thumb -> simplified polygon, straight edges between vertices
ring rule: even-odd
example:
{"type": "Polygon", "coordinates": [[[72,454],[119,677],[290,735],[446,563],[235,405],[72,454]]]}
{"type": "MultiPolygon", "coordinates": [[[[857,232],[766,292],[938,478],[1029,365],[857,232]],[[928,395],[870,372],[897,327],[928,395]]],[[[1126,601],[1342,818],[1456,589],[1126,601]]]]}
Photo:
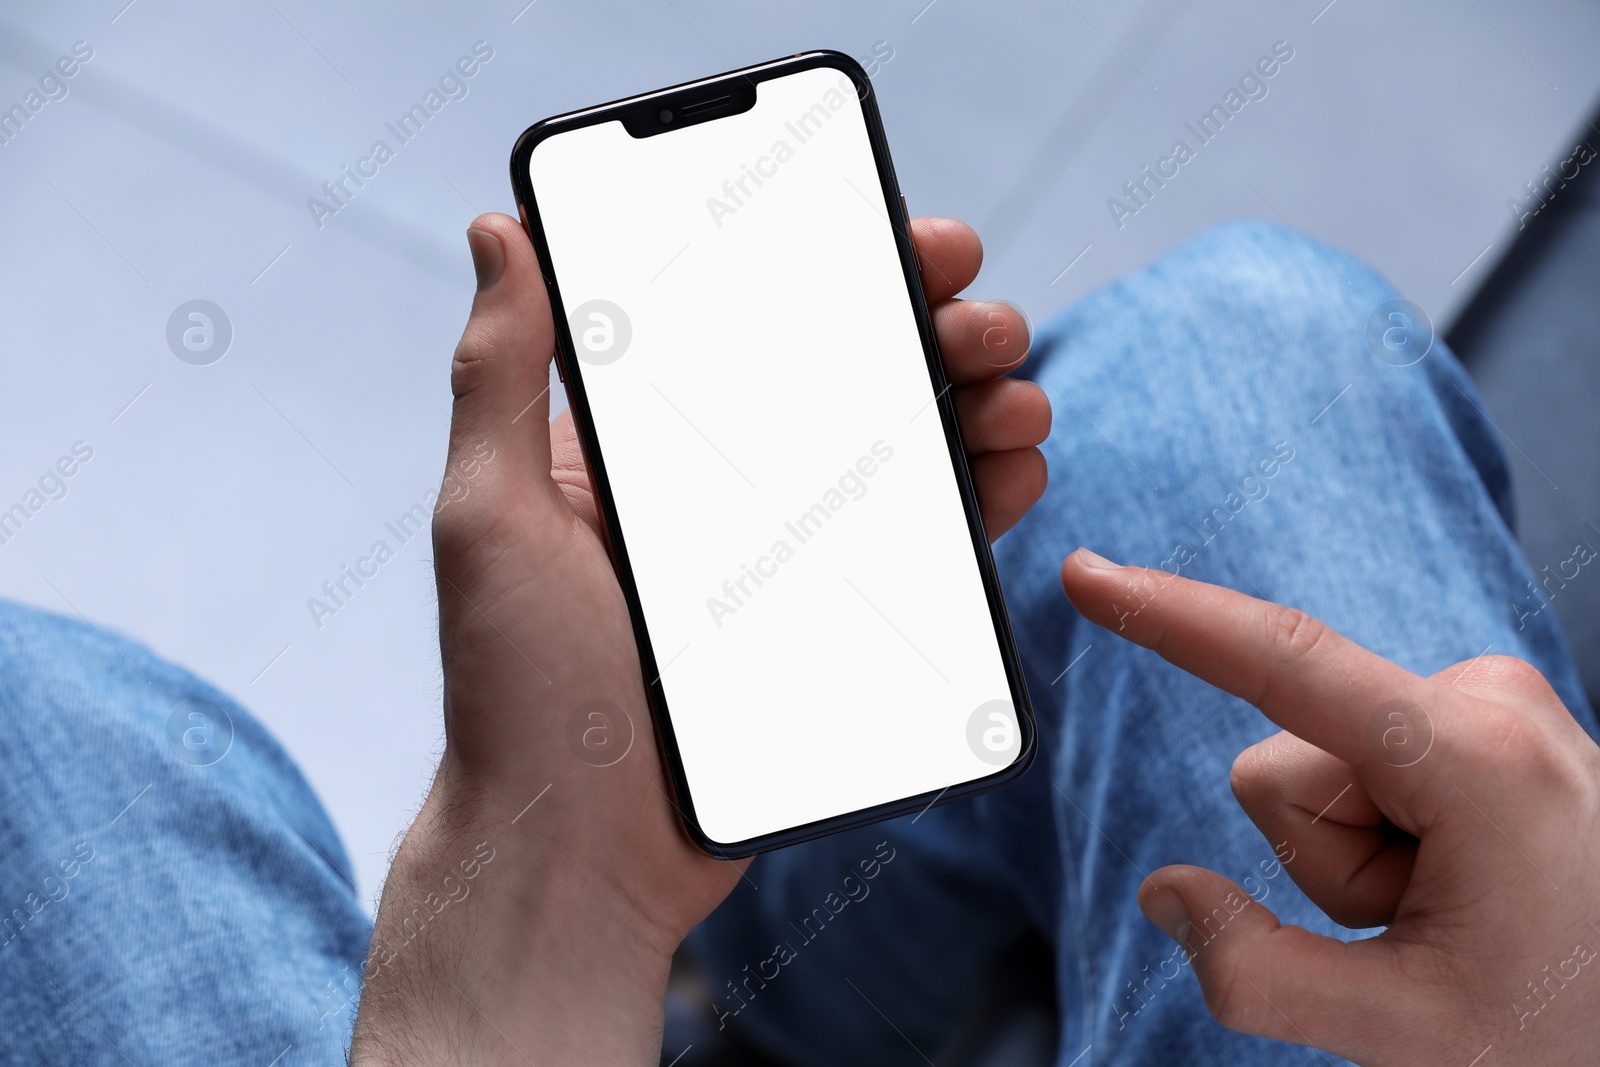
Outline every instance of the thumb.
{"type": "Polygon", "coordinates": [[[511,492],[526,492],[529,485],[549,484],[549,370],[554,348],[554,332],[548,298],[534,251],[524,231],[514,219],[501,213],[488,213],[476,218],[466,233],[477,277],[477,291],[466,327],[455,351],[450,378],[454,400],[451,425],[449,478],[465,465],[488,454],[505,460],[487,465],[496,482],[511,492]]]}
{"type": "Polygon", "coordinates": [[[1389,946],[1377,938],[1350,944],[1281,923],[1271,911],[1230,880],[1197,866],[1171,866],[1156,871],[1142,884],[1137,901],[1146,918],[1184,947],[1211,1013],[1225,1028],[1316,1048],[1365,1063],[1374,1049],[1392,1048],[1403,1023],[1391,1006],[1402,1000],[1402,983],[1389,946]]]}

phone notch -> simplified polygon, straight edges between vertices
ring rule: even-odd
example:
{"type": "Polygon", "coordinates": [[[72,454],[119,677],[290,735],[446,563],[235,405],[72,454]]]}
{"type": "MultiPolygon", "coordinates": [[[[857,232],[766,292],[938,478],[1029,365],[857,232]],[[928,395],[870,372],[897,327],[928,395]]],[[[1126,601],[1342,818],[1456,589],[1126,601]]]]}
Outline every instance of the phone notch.
{"type": "Polygon", "coordinates": [[[747,79],[739,77],[711,85],[702,85],[683,91],[653,96],[622,117],[623,126],[633,138],[651,137],[700,123],[750,111],[756,103],[756,85],[747,79]]]}

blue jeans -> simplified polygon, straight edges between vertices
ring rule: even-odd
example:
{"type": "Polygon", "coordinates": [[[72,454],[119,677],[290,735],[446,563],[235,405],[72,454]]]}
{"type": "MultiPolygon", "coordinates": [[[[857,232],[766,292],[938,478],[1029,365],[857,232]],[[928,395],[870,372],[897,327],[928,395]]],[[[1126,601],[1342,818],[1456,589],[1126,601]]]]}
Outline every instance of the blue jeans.
{"type": "Polygon", "coordinates": [[[1322,1053],[1231,1033],[1213,1022],[1174,945],[1138,914],[1134,892],[1146,873],[1173,862],[1205,865],[1228,875],[1287,922],[1341,934],[1286,877],[1276,842],[1263,839],[1239,809],[1227,784],[1233,758],[1276,729],[1253,709],[1076,616],[1058,585],[1062,558],[1083,544],[1118,562],[1162,568],[1305,609],[1367,647],[1423,675],[1492,650],[1535,663],[1592,736],[1597,732],[1562,637],[1512,536],[1506,460],[1473,387],[1441,341],[1410,367],[1401,334],[1368,342],[1368,320],[1397,294],[1361,262],[1277,226],[1242,222],[1210,231],[1143,271],[1085,299],[1040,330],[1027,371],[1050,395],[1055,412],[1047,496],[995,549],[1040,728],[1041,755],[1023,781],[996,793],[761,857],[729,900],[690,938],[724,1025],[798,1063],[933,1063],[988,977],[997,951],[1032,928],[1054,945],[1062,1031],[1059,1064],[1326,1064],[1322,1053]],[[842,878],[884,841],[895,851],[863,899],[817,913],[842,878]],[[781,943],[794,955],[769,982],[766,961],[781,943]]]}
{"type": "MultiPolygon", "coordinates": [[[[1595,730],[1561,637],[1510,534],[1505,459],[1461,370],[1439,341],[1419,364],[1394,367],[1368,350],[1367,321],[1394,294],[1359,262],[1276,227],[1241,223],[1209,232],[1146,270],[1079,303],[1039,333],[1029,370],[1057,407],[1048,495],[996,549],[1040,724],[1042,754],[1031,772],[1007,790],[761,857],[740,889],[690,938],[724,1025],[801,1063],[920,1063],[937,1057],[1001,947],[1031,929],[1054,945],[1063,1029],[1060,1063],[1324,1063],[1319,1053],[1228,1033],[1212,1022],[1168,942],[1138,915],[1133,894],[1144,873],[1169,862],[1200,862],[1230,875],[1287,921],[1334,931],[1289,881],[1274,849],[1240,813],[1226,786],[1232,757],[1271,730],[1256,712],[1078,618],[1059,591],[1059,561],[1080,543],[1122,562],[1159,566],[1305,608],[1384,656],[1425,674],[1491,649],[1535,662],[1591,733],[1595,730]],[[878,874],[840,906],[842,881],[868,859],[878,874]],[[761,978],[779,943],[791,949],[776,978],[761,978]]],[[[0,605],[0,1054],[8,1063],[339,1063],[348,1039],[369,929],[341,845],[307,784],[270,736],[231,699],[133,644],[78,623],[0,605]]]]}

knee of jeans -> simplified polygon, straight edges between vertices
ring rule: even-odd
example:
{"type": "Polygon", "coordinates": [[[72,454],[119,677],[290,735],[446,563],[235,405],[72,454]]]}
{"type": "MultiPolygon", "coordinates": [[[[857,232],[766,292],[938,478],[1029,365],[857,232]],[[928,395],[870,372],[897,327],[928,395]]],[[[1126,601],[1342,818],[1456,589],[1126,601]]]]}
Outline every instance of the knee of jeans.
{"type": "Polygon", "coordinates": [[[89,624],[11,603],[0,602],[0,722],[0,828],[11,841],[47,841],[60,833],[113,825],[138,805],[172,806],[221,813],[273,806],[297,819],[301,832],[344,872],[349,867],[341,843],[300,772],[270,732],[236,701],[199,678],[132,641],[89,624]]]}
{"type": "Polygon", "coordinates": [[[0,709],[14,728],[6,732],[4,754],[9,765],[30,757],[41,761],[47,774],[87,775],[86,754],[114,758],[119,764],[150,763],[176,746],[193,765],[201,765],[217,756],[238,725],[239,708],[189,673],[163,661],[137,643],[83,622],[15,604],[0,602],[0,709]],[[177,745],[166,744],[169,731],[177,745]]]}
{"type": "Polygon", "coordinates": [[[1166,274],[1170,284],[1190,288],[1207,283],[1232,293],[1241,304],[1257,309],[1264,319],[1292,324],[1332,317],[1344,323],[1353,312],[1364,322],[1372,300],[1384,301],[1396,296],[1390,284],[1365,262],[1332,245],[1310,237],[1288,225],[1257,219],[1240,219],[1212,226],[1172,250],[1155,265],[1157,274],[1166,274]]]}
{"type": "Polygon", "coordinates": [[[1166,384],[1174,395],[1187,395],[1187,381],[1202,379],[1210,390],[1272,406],[1321,395],[1328,383],[1378,362],[1366,343],[1369,323],[1382,305],[1397,298],[1393,288],[1369,266],[1347,253],[1277,223],[1243,219],[1215,226],[1184,242],[1147,267],[1091,295],[1051,319],[1039,332],[1038,376],[1070,375],[1080,382],[1097,372],[1117,378],[1132,372],[1156,393],[1166,384]]]}

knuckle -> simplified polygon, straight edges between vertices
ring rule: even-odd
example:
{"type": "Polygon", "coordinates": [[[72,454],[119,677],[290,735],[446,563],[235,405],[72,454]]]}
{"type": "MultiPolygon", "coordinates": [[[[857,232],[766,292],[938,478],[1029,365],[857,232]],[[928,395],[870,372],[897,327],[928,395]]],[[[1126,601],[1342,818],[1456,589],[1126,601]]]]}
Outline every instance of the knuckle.
{"type": "Polygon", "coordinates": [[[431,534],[436,560],[457,559],[469,553],[490,535],[504,509],[487,498],[491,495],[491,487],[486,486],[458,500],[440,496],[433,506],[431,534]]]}
{"type": "Polygon", "coordinates": [[[1252,806],[1273,791],[1273,779],[1270,773],[1270,760],[1265,749],[1265,743],[1260,743],[1244,750],[1237,756],[1230,769],[1229,783],[1232,791],[1241,804],[1247,807],[1252,806]]]}
{"type": "Polygon", "coordinates": [[[1482,702],[1473,723],[1477,744],[1470,744],[1469,762],[1480,767],[1486,775],[1503,776],[1509,772],[1517,778],[1554,797],[1571,797],[1586,795],[1594,789],[1593,772],[1576,748],[1566,742],[1560,731],[1551,729],[1543,716],[1528,706],[1508,706],[1482,702]]]}
{"type": "Polygon", "coordinates": [[[487,323],[480,321],[470,321],[465,329],[454,351],[451,368],[451,382],[453,395],[460,397],[473,390],[492,370],[498,348],[494,333],[487,323]]]}
{"type": "Polygon", "coordinates": [[[1327,633],[1326,624],[1298,609],[1276,604],[1270,604],[1265,619],[1267,647],[1282,661],[1293,665],[1317,652],[1327,633]]]}
{"type": "Polygon", "coordinates": [[[1475,668],[1470,664],[1462,670],[1462,677],[1474,679],[1498,688],[1511,690],[1520,694],[1544,696],[1553,692],[1547,680],[1540,670],[1524,660],[1516,657],[1496,654],[1480,657],[1475,668]]]}
{"type": "Polygon", "coordinates": [[[451,367],[451,385],[452,395],[457,398],[470,394],[485,375],[486,370],[483,359],[477,355],[465,339],[456,348],[451,367]]]}
{"type": "Polygon", "coordinates": [[[468,522],[461,509],[448,509],[443,513],[434,513],[432,525],[432,541],[436,557],[455,557],[465,552],[478,540],[480,533],[475,524],[468,522]]]}

